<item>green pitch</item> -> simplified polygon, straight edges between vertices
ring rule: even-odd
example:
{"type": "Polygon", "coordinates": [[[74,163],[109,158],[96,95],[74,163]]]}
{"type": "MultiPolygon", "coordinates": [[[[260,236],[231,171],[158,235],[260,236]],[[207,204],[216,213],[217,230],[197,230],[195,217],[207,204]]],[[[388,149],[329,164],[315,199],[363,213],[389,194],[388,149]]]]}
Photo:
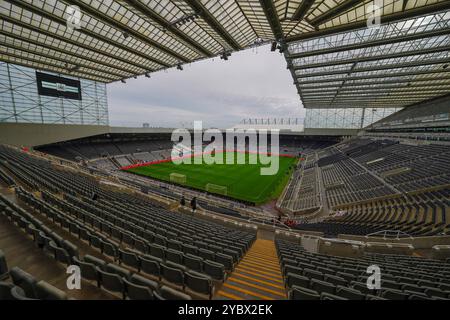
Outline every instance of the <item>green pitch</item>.
{"type": "MultiPolygon", "coordinates": [[[[288,157],[279,157],[279,169],[277,174],[264,176],[260,174],[260,168],[270,166],[259,164],[242,164],[192,164],[181,164],[177,165],[171,162],[165,162],[127,169],[126,171],[160,180],[175,183],[170,177],[173,173],[186,176],[186,180],[182,185],[205,191],[211,190],[211,184],[224,187],[227,196],[233,198],[259,204],[266,202],[279,196],[288,180],[291,172],[291,167],[296,164],[297,159],[288,157]]],[[[216,156],[224,156],[225,152],[216,156]]],[[[248,159],[248,155],[246,155],[246,160],[248,159]]]]}

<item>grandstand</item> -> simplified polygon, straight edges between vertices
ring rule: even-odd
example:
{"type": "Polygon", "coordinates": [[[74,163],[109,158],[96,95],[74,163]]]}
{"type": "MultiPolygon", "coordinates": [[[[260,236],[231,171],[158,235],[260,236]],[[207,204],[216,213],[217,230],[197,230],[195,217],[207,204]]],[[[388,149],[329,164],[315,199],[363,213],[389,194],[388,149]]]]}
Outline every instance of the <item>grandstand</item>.
{"type": "MultiPolygon", "coordinates": [[[[236,1],[191,0],[171,1],[6,0],[1,2],[0,104],[0,300],[287,300],[450,300],[450,168],[450,9],[447,0],[422,1],[384,0],[373,13],[371,0],[236,1]],[[173,128],[109,126],[107,98],[107,84],[174,68],[184,70],[182,65],[216,57],[226,60],[232,53],[257,46],[282,53],[306,113],[306,119],[245,119],[233,128],[242,130],[232,141],[235,150],[221,149],[207,152],[205,140],[201,146],[172,140],[173,128]],[[177,165],[173,160],[207,155],[243,155],[244,163],[177,165]],[[269,137],[267,151],[256,150],[246,129],[278,129],[279,135],[269,137]],[[261,175],[263,156],[280,165],[275,175],[261,175]],[[381,281],[371,283],[373,271],[381,281]],[[252,154],[260,163],[250,164],[252,154]]],[[[216,133],[225,140],[230,131],[223,128],[216,133]]],[[[260,131],[253,138],[260,143],[264,132],[260,131]]]]}

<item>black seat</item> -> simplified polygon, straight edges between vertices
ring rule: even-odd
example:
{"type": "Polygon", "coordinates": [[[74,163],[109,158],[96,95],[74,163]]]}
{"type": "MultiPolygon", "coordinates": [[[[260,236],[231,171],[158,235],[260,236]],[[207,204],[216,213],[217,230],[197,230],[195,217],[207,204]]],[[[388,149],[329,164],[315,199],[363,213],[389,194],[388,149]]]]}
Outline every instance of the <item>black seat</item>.
{"type": "Polygon", "coordinates": [[[161,270],[161,274],[162,278],[168,281],[177,285],[184,287],[184,274],[182,270],[175,268],[164,263],[160,264],[161,270]]]}
{"type": "Polygon", "coordinates": [[[129,299],[134,300],[153,300],[154,298],[153,291],[147,286],[137,284],[125,279],[123,279],[123,281],[125,285],[125,289],[126,295],[129,299]]]}
{"type": "Polygon", "coordinates": [[[10,275],[12,279],[14,284],[22,289],[23,289],[25,296],[29,298],[35,299],[37,298],[36,289],[36,284],[37,282],[35,278],[31,275],[21,269],[17,267],[15,267],[10,270],[10,275]]]}
{"type": "Polygon", "coordinates": [[[98,271],[100,276],[100,283],[102,287],[109,291],[113,292],[117,292],[121,294],[124,300],[126,296],[125,288],[125,285],[123,280],[122,277],[115,273],[107,272],[97,268],[98,271]]]}
{"type": "Polygon", "coordinates": [[[119,249],[119,261],[127,266],[137,269],[139,272],[141,267],[140,263],[140,260],[136,254],[132,252],[119,249]]]}
{"type": "Polygon", "coordinates": [[[346,287],[344,286],[338,285],[336,288],[336,295],[350,300],[365,300],[365,294],[364,294],[359,291],[355,289],[346,287]]]}
{"type": "Polygon", "coordinates": [[[67,300],[67,294],[63,291],[55,287],[44,281],[39,281],[36,285],[36,290],[37,298],[40,300],[67,300]]]}
{"type": "Polygon", "coordinates": [[[7,278],[9,272],[7,263],[5,255],[1,249],[0,252],[0,281],[7,278]]]}
{"type": "Polygon", "coordinates": [[[320,296],[318,292],[317,291],[302,287],[294,285],[289,292],[289,299],[292,300],[319,300],[320,296]]]}
{"type": "Polygon", "coordinates": [[[161,265],[162,261],[163,260],[156,257],[147,256],[147,255],[144,257],[140,257],[140,259],[141,271],[147,274],[152,275],[158,277],[159,280],[161,276],[161,270],[160,263],[161,265]]]}
{"type": "Polygon", "coordinates": [[[159,291],[160,292],[155,292],[154,297],[155,295],[155,299],[162,300],[192,300],[192,298],[188,295],[184,293],[168,287],[166,286],[162,286],[159,291]]]}
{"type": "Polygon", "coordinates": [[[203,262],[204,273],[205,273],[210,276],[214,279],[216,280],[223,281],[225,280],[225,269],[224,265],[219,263],[207,260],[203,262]]]}
{"type": "Polygon", "coordinates": [[[210,300],[212,297],[213,291],[213,287],[211,278],[210,277],[203,274],[192,271],[189,271],[185,273],[185,286],[191,290],[195,292],[201,293],[209,296],[210,300]]]}

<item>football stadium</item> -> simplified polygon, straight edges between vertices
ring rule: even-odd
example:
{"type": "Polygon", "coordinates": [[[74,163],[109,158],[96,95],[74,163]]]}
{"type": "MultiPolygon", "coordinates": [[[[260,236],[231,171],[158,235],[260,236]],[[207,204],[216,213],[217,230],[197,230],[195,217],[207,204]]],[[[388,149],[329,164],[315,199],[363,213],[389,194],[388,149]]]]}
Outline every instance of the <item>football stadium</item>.
{"type": "MultiPolygon", "coordinates": [[[[182,300],[186,316],[197,299],[203,304],[221,306],[243,300],[259,300],[254,305],[285,303],[283,308],[300,306],[301,302],[276,300],[317,300],[316,310],[328,300],[356,300],[368,304],[375,300],[450,300],[450,2],[446,0],[23,0],[1,0],[0,9],[0,300],[149,300],[143,305],[174,309],[160,300],[182,300]],[[165,102],[184,95],[188,88],[176,84],[176,78],[189,73],[196,65],[209,66],[220,63],[224,71],[243,54],[257,52],[282,58],[280,72],[289,79],[288,89],[294,90],[295,106],[285,118],[286,107],[264,98],[272,83],[257,92],[263,98],[248,102],[267,111],[267,103],[275,104],[276,115],[255,117],[236,106],[226,94],[213,105],[211,87],[197,89],[212,105],[194,110],[184,100],[165,110],[165,102]],[[149,103],[137,81],[147,81],[149,87],[158,85],[159,75],[168,73],[164,91],[154,97],[161,109],[148,118],[133,105],[136,98],[149,103]],[[139,119],[141,125],[120,125],[110,119],[117,87],[132,92],[118,103],[123,113],[139,119]],[[215,112],[222,116],[233,112],[243,117],[233,125],[197,124],[215,112]],[[196,116],[192,125],[162,125],[172,117],[188,118],[188,111],[196,116]],[[229,108],[219,106],[223,101],[231,101],[229,108]]],[[[231,93],[235,89],[225,77],[217,86],[231,93]]],[[[269,72],[269,65],[260,66],[260,75],[269,72]]],[[[244,69],[234,77],[246,79],[244,69]]]]}

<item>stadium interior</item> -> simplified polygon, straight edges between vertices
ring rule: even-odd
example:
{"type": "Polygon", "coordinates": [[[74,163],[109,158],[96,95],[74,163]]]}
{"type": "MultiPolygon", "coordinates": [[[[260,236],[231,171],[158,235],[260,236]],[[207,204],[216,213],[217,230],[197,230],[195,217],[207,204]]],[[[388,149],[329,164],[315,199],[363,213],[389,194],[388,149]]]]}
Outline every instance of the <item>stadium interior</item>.
{"type": "MultiPolygon", "coordinates": [[[[450,300],[450,38],[450,8],[448,0],[223,0],[151,0],[2,0],[0,8],[0,300],[450,300]],[[184,174],[167,165],[177,157],[195,157],[195,143],[171,139],[175,128],[113,126],[109,125],[106,84],[136,77],[150,77],[152,73],[215,57],[227,60],[234,52],[265,45],[282,53],[306,113],[301,131],[295,119],[245,119],[233,129],[270,129],[279,131],[278,143],[271,136],[267,156],[291,159],[275,178],[266,181],[251,164],[207,171],[205,163],[184,174]],[[70,288],[68,276],[80,272],[81,291],[70,288]],[[132,173],[130,167],[158,171],[158,175],[132,173]],[[244,196],[260,190],[264,197],[244,196]],[[378,15],[370,26],[373,9],[378,15]]],[[[234,141],[235,150],[252,155],[251,139],[242,131],[234,141]]],[[[222,127],[220,133],[224,141],[229,132],[222,127]]],[[[261,131],[255,137],[261,142],[261,131]]]]}

